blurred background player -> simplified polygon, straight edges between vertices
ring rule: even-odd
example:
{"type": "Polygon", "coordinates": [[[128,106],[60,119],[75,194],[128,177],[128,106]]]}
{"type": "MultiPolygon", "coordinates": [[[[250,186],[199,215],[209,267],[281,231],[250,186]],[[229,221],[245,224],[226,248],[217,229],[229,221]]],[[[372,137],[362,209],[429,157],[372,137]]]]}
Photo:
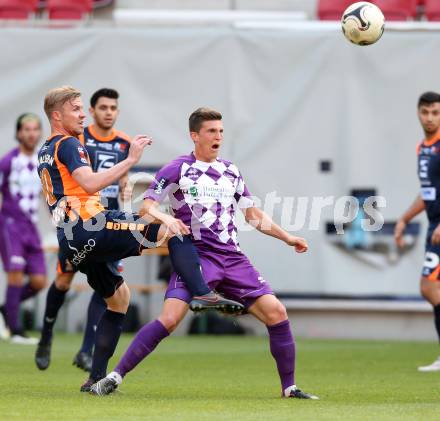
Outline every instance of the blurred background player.
{"type": "Polygon", "coordinates": [[[38,163],[37,158],[36,148],[41,138],[42,129],[39,117],[29,112],[18,117],[16,124],[16,138],[19,145],[0,160],[0,178],[2,201],[0,212],[2,223],[0,229],[0,251],[4,269],[7,274],[7,285],[5,301],[2,311],[11,336],[11,342],[21,344],[36,344],[38,339],[28,337],[23,330],[20,322],[19,313],[20,303],[36,295],[46,284],[46,272],[45,261],[40,238],[37,227],[39,202],[41,190],[37,168],[38,163]],[[29,276],[28,281],[25,285],[25,275],[29,276]]]}
{"type": "MultiPolygon", "coordinates": [[[[130,145],[130,140],[128,136],[118,131],[114,128],[119,112],[118,100],[119,94],[115,89],[103,88],[94,93],[91,98],[89,111],[94,123],[84,129],[84,134],[78,138],[85,147],[89,155],[93,171],[98,172],[110,168],[127,157],[130,145]]],[[[62,272],[60,263],[57,268],[57,276],[48,293],[45,313],[39,348],[36,353],[40,356],[36,360],[38,368],[45,369],[49,366],[53,329],[59,309],[63,304],[65,296],[71,285],[74,275],[73,267],[69,267],[69,271],[62,272]]],[[[80,349],[74,358],[73,365],[90,372],[92,364],[92,356],[96,326],[106,308],[106,302],[94,291],[89,304],[83,342],[80,349]]],[[[103,189],[100,193],[102,203],[107,210],[119,210],[118,197],[127,183],[128,174],[125,174],[119,181],[103,189]]],[[[118,270],[122,271],[122,263],[118,261],[113,263],[118,270]]]]}
{"type": "MultiPolygon", "coordinates": [[[[201,268],[209,286],[228,298],[242,303],[248,311],[266,326],[269,336],[271,353],[276,362],[281,383],[282,397],[305,399],[319,399],[315,396],[305,393],[296,387],[294,376],[295,366],[295,344],[285,307],[275,296],[271,288],[240,249],[237,237],[237,227],[235,221],[235,203],[243,211],[246,221],[262,233],[279,239],[299,253],[307,251],[308,247],[305,239],[291,235],[273,222],[269,215],[256,207],[240,173],[235,165],[218,157],[223,138],[222,114],[208,108],[199,108],[189,117],[189,131],[195,147],[191,154],[179,157],[161,169],[146,194],[143,211],[166,224],[170,216],[159,211],[157,205],[168,194],[175,217],[181,219],[184,224],[191,227],[192,238],[201,260],[201,268]]],[[[93,386],[91,392],[98,395],[109,394],[122,382],[122,378],[155,349],[159,342],[168,336],[182,320],[187,312],[191,296],[177,274],[173,273],[169,283],[162,312],[158,319],[144,326],[138,333],[113,372],[93,386]]]]}
{"type": "MultiPolygon", "coordinates": [[[[416,216],[425,210],[429,223],[427,234],[425,259],[420,282],[420,290],[423,297],[433,306],[436,331],[440,340],[440,94],[433,92],[426,92],[420,96],[418,103],[418,116],[426,138],[417,145],[418,165],[418,175],[421,186],[421,192],[410,207],[401,217],[395,227],[395,239],[398,246],[403,247],[405,242],[403,237],[406,225],[416,216]]],[[[419,367],[418,371],[440,371],[440,357],[431,364],[419,367]]]]}

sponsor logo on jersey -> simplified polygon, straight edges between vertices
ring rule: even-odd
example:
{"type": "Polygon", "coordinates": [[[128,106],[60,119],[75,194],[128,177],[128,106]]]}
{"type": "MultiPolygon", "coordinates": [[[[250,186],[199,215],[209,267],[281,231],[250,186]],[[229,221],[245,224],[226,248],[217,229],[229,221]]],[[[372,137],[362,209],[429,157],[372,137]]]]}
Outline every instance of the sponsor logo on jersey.
{"type": "Polygon", "coordinates": [[[118,198],[119,192],[119,186],[117,183],[116,185],[112,185],[105,188],[101,190],[101,196],[103,196],[109,198],[118,198]]]}
{"type": "Polygon", "coordinates": [[[109,143],[101,142],[97,145],[99,147],[97,148],[108,150],[106,151],[111,151],[113,150],[113,146],[112,143],[109,143]]]}
{"type": "Polygon", "coordinates": [[[80,147],[76,148],[78,149],[79,156],[81,161],[82,162],[87,164],[88,163],[85,152],[83,148],[84,147],[80,147]]]}
{"type": "Polygon", "coordinates": [[[98,145],[94,142],[96,141],[92,138],[87,138],[86,141],[86,146],[96,147],[98,145]]]}
{"type": "Polygon", "coordinates": [[[154,191],[157,194],[161,194],[165,185],[167,180],[165,178],[161,178],[158,183],[154,191]]]}
{"type": "Polygon", "coordinates": [[[236,191],[234,188],[230,187],[230,188],[218,186],[193,185],[187,188],[182,188],[181,190],[184,194],[188,194],[193,197],[208,198],[214,198],[218,200],[225,199],[229,199],[233,197],[236,191]]]}
{"type": "Polygon", "coordinates": [[[193,197],[197,197],[198,195],[198,191],[196,186],[191,186],[188,191],[191,196],[193,197]]]}
{"type": "Polygon", "coordinates": [[[106,170],[113,167],[117,162],[117,154],[113,153],[101,152],[97,152],[97,156],[96,169],[97,172],[106,170]]]}

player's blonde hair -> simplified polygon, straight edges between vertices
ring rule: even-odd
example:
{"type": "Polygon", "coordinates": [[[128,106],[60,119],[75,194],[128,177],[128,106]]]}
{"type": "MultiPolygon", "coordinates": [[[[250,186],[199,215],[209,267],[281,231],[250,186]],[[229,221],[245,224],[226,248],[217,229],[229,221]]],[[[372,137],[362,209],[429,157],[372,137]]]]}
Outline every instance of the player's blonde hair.
{"type": "Polygon", "coordinates": [[[44,102],[44,110],[49,120],[51,120],[51,115],[53,111],[58,110],[67,102],[72,100],[81,96],[81,92],[74,88],[70,86],[63,86],[56,88],[52,89],[46,94],[44,102]]]}

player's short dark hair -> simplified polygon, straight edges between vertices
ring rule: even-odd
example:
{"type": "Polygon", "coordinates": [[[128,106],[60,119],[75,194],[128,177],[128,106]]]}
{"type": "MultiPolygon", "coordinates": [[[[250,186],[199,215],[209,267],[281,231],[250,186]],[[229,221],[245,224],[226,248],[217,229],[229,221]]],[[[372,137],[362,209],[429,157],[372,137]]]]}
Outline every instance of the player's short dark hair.
{"type": "Polygon", "coordinates": [[[434,103],[440,102],[440,94],[437,93],[432,91],[429,91],[424,93],[419,97],[418,104],[418,108],[419,108],[424,105],[430,105],[434,103]]]}
{"type": "Polygon", "coordinates": [[[99,98],[103,97],[117,100],[119,98],[119,94],[116,90],[109,88],[102,88],[98,90],[92,95],[92,96],[90,100],[90,104],[93,109],[96,105],[99,99],[99,98]]]}
{"type": "Polygon", "coordinates": [[[199,132],[200,129],[204,121],[222,120],[222,114],[216,110],[206,107],[201,107],[196,110],[190,115],[189,120],[189,128],[190,132],[199,132]]]}
{"type": "Polygon", "coordinates": [[[35,114],[31,113],[23,113],[17,118],[16,123],[16,135],[20,131],[24,123],[28,121],[37,121],[41,129],[42,126],[41,121],[39,117],[35,114]]]}

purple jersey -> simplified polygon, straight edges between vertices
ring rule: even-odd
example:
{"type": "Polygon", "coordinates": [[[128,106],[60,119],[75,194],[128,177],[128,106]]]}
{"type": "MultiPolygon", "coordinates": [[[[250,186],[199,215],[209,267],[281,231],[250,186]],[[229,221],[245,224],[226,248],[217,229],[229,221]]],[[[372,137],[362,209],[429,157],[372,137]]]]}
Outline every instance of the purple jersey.
{"type": "Polygon", "coordinates": [[[0,181],[2,197],[2,205],[0,211],[1,217],[10,217],[17,221],[29,221],[36,224],[38,217],[39,197],[41,190],[41,185],[37,170],[38,163],[37,154],[30,156],[20,153],[19,148],[15,148],[6,155],[0,161],[0,181]]]}
{"type": "Polygon", "coordinates": [[[254,203],[249,192],[237,167],[230,162],[220,159],[210,163],[197,160],[192,152],[190,155],[182,156],[163,167],[156,175],[155,180],[145,194],[145,198],[161,202],[165,196],[169,196],[172,209],[175,217],[182,220],[185,224],[191,227],[194,243],[197,247],[206,247],[228,251],[240,251],[237,236],[237,229],[235,219],[235,203],[241,208],[253,207],[254,203]]]}

